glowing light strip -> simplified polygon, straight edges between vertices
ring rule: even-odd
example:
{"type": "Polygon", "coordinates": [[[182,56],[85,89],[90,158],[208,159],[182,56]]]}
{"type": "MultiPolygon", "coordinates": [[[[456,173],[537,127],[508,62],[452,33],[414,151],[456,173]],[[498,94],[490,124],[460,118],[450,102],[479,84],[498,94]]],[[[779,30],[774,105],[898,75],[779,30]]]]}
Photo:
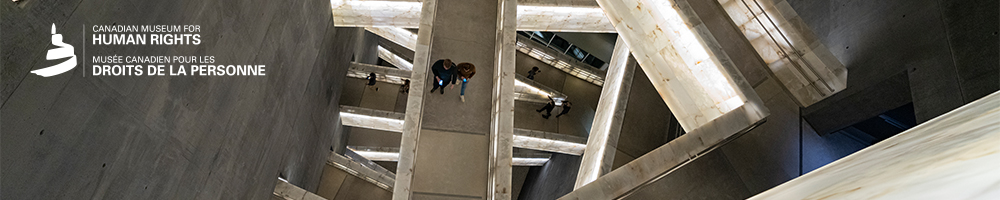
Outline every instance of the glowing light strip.
{"type": "MultiPolygon", "coordinates": [[[[370,160],[375,161],[398,162],[399,158],[399,152],[384,152],[372,151],[358,150],[354,150],[354,152],[370,160]]],[[[541,166],[545,164],[550,158],[534,158],[514,157],[512,163],[515,166],[541,166]]]]}
{"type": "Polygon", "coordinates": [[[374,161],[388,161],[395,162],[399,160],[399,153],[397,152],[384,152],[372,151],[356,150],[352,150],[356,153],[369,160],[374,161]]]}
{"type": "MultiPolygon", "coordinates": [[[[616,43],[608,71],[607,84],[603,87],[600,100],[593,123],[593,128],[588,139],[586,153],[583,157],[578,177],[575,184],[574,188],[578,188],[597,179],[601,174],[608,146],[608,140],[611,135],[612,123],[618,123],[619,127],[621,122],[615,122],[616,112],[619,103],[622,87],[623,87],[626,67],[630,54],[628,47],[623,40],[619,37],[616,43]]],[[[617,138],[617,131],[613,137],[617,138]]]]}
{"type": "Polygon", "coordinates": [[[367,128],[395,132],[402,132],[403,126],[403,120],[380,117],[343,112],[340,112],[340,114],[343,125],[347,126],[351,126],[367,128]]]}
{"type": "Polygon", "coordinates": [[[518,135],[514,135],[514,147],[538,150],[568,154],[575,155],[582,155],[586,147],[586,144],[575,143],[535,137],[518,135]]]}
{"type": "Polygon", "coordinates": [[[548,160],[549,162],[549,158],[520,158],[514,157],[516,158],[512,158],[512,165],[517,166],[542,166],[547,163],[548,160]]]}

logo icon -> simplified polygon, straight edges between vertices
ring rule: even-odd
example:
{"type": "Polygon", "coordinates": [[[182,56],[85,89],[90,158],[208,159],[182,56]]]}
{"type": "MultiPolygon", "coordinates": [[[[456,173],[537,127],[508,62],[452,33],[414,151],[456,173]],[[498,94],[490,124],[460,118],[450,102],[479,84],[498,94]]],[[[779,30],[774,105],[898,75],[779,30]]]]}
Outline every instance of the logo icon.
{"type": "Polygon", "coordinates": [[[53,45],[57,46],[59,48],[51,49],[47,52],[46,59],[49,60],[54,60],[66,58],[70,58],[65,61],[56,65],[31,71],[33,73],[43,77],[48,77],[64,73],[76,67],[77,61],[73,46],[62,42],[63,38],[61,34],[57,34],[54,22],[52,25],[52,36],[51,40],[53,45]]]}

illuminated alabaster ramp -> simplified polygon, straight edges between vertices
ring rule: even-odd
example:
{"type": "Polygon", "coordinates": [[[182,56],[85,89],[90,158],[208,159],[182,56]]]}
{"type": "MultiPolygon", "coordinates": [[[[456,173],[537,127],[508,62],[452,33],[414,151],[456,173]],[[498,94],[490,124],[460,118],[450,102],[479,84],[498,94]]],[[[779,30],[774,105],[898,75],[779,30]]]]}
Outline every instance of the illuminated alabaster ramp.
{"type": "MultiPolygon", "coordinates": [[[[678,121],[687,133],[664,145],[603,176],[599,175],[598,170],[581,171],[577,182],[583,185],[560,199],[613,199],[626,195],[633,190],[666,175],[670,170],[681,166],[759,124],[768,115],[768,111],[753,89],[746,81],[712,35],[704,23],[700,20],[686,0],[649,1],[645,0],[597,0],[639,64],[678,121]]],[[[601,159],[591,159],[581,165],[600,166],[601,159]]]]}
{"type": "Polygon", "coordinates": [[[414,52],[410,91],[408,95],[402,133],[396,179],[393,189],[393,199],[509,199],[512,155],[513,90],[514,84],[513,65],[507,65],[505,60],[513,60],[514,29],[516,2],[512,0],[483,1],[445,0],[425,0],[419,3],[419,31],[414,52]],[[442,95],[438,91],[430,92],[434,78],[431,72],[431,66],[436,60],[450,58],[458,62],[468,62],[476,65],[477,76],[469,80],[464,103],[459,99],[456,90],[448,90],[442,95]],[[454,123],[457,118],[462,123],[454,123]]]}

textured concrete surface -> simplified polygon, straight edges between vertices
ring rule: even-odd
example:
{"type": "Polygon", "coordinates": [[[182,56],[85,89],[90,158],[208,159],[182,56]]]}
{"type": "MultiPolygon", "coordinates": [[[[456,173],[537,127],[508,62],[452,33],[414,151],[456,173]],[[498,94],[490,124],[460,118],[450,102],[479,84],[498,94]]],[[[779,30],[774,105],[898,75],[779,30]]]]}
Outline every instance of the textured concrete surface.
{"type": "Polygon", "coordinates": [[[293,184],[312,191],[317,188],[325,157],[338,133],[338,99],[355,37],[333,28],[327,1],[274,2],[266,1],[70,1],[40,1],[21,2],[19,8],[9,1],[0,4],[3,21],[2,60],[2,114],[2,185],[2,199],[221,199],[269,199],[277,177],[282,174],[293,184]],[[45,79],[27,72],[51,64],[44,60],[52,22],[65,36],[64,43],[82,45],[81,26],[95,24],[197,24],[202,26],[202,44],[197,46],[132,46],[87,48],[87,55],[215,55],[217,62],[267,64],[267,77],[82,77],[80,69],[45,79]]]}
{"type": "Polygon", "coordinates": [[[673,117],[668,107],[653,87],[645,73],[639,68],[635,68],[629,100],[626,109],[620,134],[617,145],[618,151],[615,156],[615,163],[611,169],[615,169],[628,162],[650,151],[667,143],[671,138],[664,137],[668,132],[673,117]]]}
{"type": "Polygon", "coordinates": [[[794,0],[789,2],[805,21],[818,35],[820,39],[849,69],[848,86],[846,90],[803,110],[805,117],[820,134],[826,134],[902,105],[898,99],[912,98],[917,117],[920,122],[978,98],[1000,88],[1000,54],[998,50],[998,14],[998,2],[986,0],[964,1],[930,0],[908,1],[851,1],[847,0],[815,1],[794,0]],[[905,73],[907,84],[884,84],[890,80],[898,80],[896,73],[905,73]]]}

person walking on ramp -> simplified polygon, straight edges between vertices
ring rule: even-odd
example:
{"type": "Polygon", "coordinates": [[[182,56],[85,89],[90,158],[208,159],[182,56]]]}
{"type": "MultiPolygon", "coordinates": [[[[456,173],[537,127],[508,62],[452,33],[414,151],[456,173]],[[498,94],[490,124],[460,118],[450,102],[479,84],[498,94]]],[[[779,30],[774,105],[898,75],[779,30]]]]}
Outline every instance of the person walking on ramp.
{"type": "Polygon", "coordinates": [[[537,112],[546,111],[546,113],[541,116],[546,119],[547,119],[551,116],[551,112],[552,110],[555,106],[555,99],[554,101],[550,95],[548,98],[549,99],[548,103],[542,108],[535,111],[537,112]]]}
{"type": "MultiPolygon", "coordinates": [[[[431,68],[435,78],[434,80],[433,87],[430,91],[432,93],[439,88],[441,88],[440,94],[444,94],[444,87],[450,84],[454,84],[456,79],[456,67],[450,59],[442,59],[437,61],[433,64],[431,68]]],[[[454,85],[451,86],[454,88],[454,85]]]]}

